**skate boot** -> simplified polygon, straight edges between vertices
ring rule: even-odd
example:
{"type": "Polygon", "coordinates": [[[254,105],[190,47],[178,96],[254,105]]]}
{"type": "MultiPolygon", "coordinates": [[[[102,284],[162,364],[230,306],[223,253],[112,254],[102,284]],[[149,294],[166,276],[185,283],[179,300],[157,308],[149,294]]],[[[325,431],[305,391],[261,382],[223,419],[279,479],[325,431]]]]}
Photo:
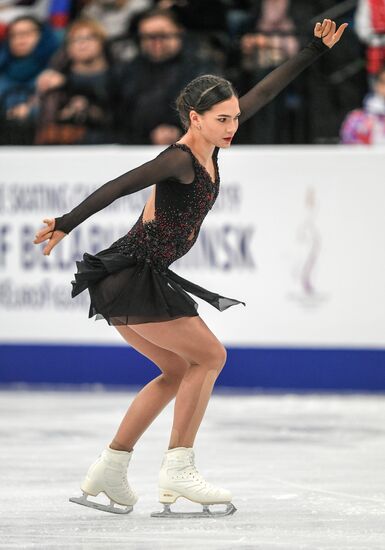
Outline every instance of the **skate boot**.
{"type": "Polygon", "coordinates": [[[180,517],[184,518],[201,517],[215,517],[229,515],[233,514],[236,510],[235,506],[230,502],[232,497],[230,492],[207,483],[197,470],[194,463],[194,452],[193,448],[179,447],[166,451],[164,457],[159,475],[159,500],[164,506],[163,512],[155,512],[150,515],[153,517],[180,517]],[[193,502],[202,504],[203,508],[203,512],[171,512],[170,505],[180,497],[183,497],[193,502]],[[226,504],[226,509],[221,511],[210,511],[209,506],[215,504],[226,504]]]}
{"type": "Polygon", "coordinates": [[[69,499],[72,502],[108,512],[120,514],[127,514],[133,510],[133,506],[137,501],[138,497],[128,484],[127,479],[127,468],[133,452],[113,450],[108,446],[91,466],[90,466],[86,476],[80,486],[83,493],[82,497],[73,497],[69,499]],[[111,500],[109,505],[88,500],[87,496],[96,496],[102,492],[111,500]],[[123,507],[114,506],[117,504],[123,507]]]}

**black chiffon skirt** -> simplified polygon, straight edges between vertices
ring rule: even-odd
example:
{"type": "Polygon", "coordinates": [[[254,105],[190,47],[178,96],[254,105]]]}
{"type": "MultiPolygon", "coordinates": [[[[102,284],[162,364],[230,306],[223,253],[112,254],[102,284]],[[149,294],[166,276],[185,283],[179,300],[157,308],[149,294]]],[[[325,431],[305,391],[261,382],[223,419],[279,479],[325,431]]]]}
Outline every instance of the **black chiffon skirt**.
{"type": "Polygon", "coordinates": [[[76,262],[78,270],[72,283],[72,297],[76,296],[83,291],[88,288],[90,299],[89,319],[94,316],[98,319],[105,319],[109,325],[125,325],[166,321],[188,316],[198,316],[198,305],[189,293],[204,300],[220,311],[224,310],[233,305],[240,304],[246,305],[245,302],[222,296],[201,287],[181,277],[169,269],[158,269],[151,261],[139,260],[135,257],[122,254],[112,248],[108,248],[94,255],[87,253],[83,254],[83,260],[76,262]]]}

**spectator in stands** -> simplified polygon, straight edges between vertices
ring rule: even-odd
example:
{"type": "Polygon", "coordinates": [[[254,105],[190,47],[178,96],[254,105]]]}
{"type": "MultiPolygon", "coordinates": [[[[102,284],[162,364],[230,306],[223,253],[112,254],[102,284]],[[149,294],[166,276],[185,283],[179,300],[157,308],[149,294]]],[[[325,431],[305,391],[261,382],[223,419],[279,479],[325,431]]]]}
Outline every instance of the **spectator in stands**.
{"type": "Polygon", "coordinates": [[[0,51],[0,107],[2,131],[1,142],[4,143],[5,125],[10,133],[13,126],[20,126],[23,122],[34,117],[36,102],[36,77],[46,68],[50,58],[57,47],[57,42],[50,29],[42,24],[35,18],[31,16],[19,16],[8,26],[7,38],[0,51]]]}
{"type": "Polygon", "coordinates": [[[24,16],[31,16],[36,17],[39,21],[43,21],[52,28],[58,39],[62,38],[64,28],[68,23],[72,5],[72,0],[0,0],[0,41],[5,38],[8,25],[15,19],[24,16]]]}
{"type": "Polygon", "coordinates": [[[385,144],[385,65],[376,76],[374,82],[374,92],[368,95],[365,99],[362,109],[357,109],[348,114],[341,128],[341,141],[345,144],[385,144]]]}
{"type": "MultiPolygon", "coordinates": [[[[252,32],[245,34],[241,40],[241,49],[242,57],[241,62],[242,70],[240,88],[248,89],[278,66],[298,52],[300,45],[295,33],[295,25],[289,13],[290,4],[288,0],[263,0],[253,26],[252,32]]],[[[285,104],[285,95],[281,95],[248,123],[249,138],[252,143],[279,143],[278,128],[282,136],[284,132],[284,122],[281,117],[285,104]]]]}
{"type": "Polygon", "coordinates": [[[106,36],[103,27],[96,21],[84,19],[79,19],[72,24],[68,30],[66,39],[65,58],[56,62],[56,67],[43,72],[38,81],[38,89],[42,96],[42,102],[36,143],[41,144],[66,143],[105,143],[111,141],[114,126],[113,109],[115,102],[116,83],[115,76],[116,65],[112,66],[106,50],[106,36]]]}
{"type": "Polygon", "coordinates": [[[81,13],[84,16],[99,21],[105,29],[108,37],[109,49],[114,58],[123,61],[130,61],[138,52],[138,48],[134,38],[137,21],[142,13],[152,7],[152,0],[92,0],[87,2],[81,13]]]}
{"type": "Polygon", "coordinates": [[[254,22],[254,11],[256,7],[256,3],[255,0],[230,0],[228,3],[228,10],[226,18],[227,20],[227,31],[231,38],[237,38],[245,33],[250,27],[250,23],[254,22]]]}
{"type": "Polygon", "coordinates": [[[230,14],[230,9],[232,5],[243,5],[245,0],[154,0],[158,8],[172,11],[180,23],[188,32],[188,38],[191,42],[191,48],[199,54],[208,55],[223,73],[226,65],[227,59],[231,45],[231,36],[232,28],[229,20],[230,14]]]}
{"type": "Polygon", "coordinates": [[[260,15],[255,24],[255,32],[243,36],[242,41],[242,47],[244,55],[252,57],[248,61],[260,68],[270,67],[279,65],[288,58],[296,54],[299,49],[299,42],[295,35],[295,26],[293,21],[289,14],[289,0],[264,0],[261,5],[261,10],[260,15]]]}
{"type": "Polygon", "coordinates": [[[227,13],[232,2],[228,0],[154,0],[158,8],[166,10],[171,10],[186,29],[202,32],[217,31],[225,31],[227,22],[227,13]]]}
{"type": "Polygon", "coordinates": [[[372,77],[377,74],[381,67],[385,62],[385,0],[359,0],[358,6],[355,19],[355,28],[359,37],[367,46],[366,54],[367,58],[367,70],[369,78],[371,84],[376,80],[372,77]]]}
{"type": "Polygon", "coordinates": [[[152,4],[151,0],[93,0],[86,5],[82,11],[83,16],[94,19],[100,22],[105,29],[109,39],[118,37],[124,35],[129,27],[130,22],[133,17],[139,13],[150,8],[152,4]]]}
{"type": "Polygon", "coordinates": [[[165,145],[176,141],[183,132],[174,104],[176,98],[181,89],[196,76],[217,71],[216,66],[209,60],[200,58],[186,47],[184,41],[184,30],[172,12],[165,10],[152,10],[143,15],[138,24],[138,36],[140,52],[133,60],[125,65],[121,80],[121,102],[122,139],[123,143],[165,145]]]}
{"type": "Polygon", "coordinates": [[[46,10],[45,8],[46,0],[31,0],[27,3],[20,2],[16,0],[2,0],[0,3],[0,41],[6,38],[7,29],[9,24],[17,18],[24,16],[33,16],[37,18],[41,21],[45,20],[46,16],[46,10]]]}

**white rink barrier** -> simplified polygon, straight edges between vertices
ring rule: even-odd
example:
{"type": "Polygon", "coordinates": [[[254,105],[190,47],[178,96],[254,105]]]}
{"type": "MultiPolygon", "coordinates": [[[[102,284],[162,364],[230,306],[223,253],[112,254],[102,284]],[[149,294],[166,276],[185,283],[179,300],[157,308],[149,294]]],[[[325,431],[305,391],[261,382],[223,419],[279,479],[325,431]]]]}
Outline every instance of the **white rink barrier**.
{"type": "MultiPolygon", "coordinates": [[[[221,341],[230,346],[385,348],[385,149],[356,147],[234,147],[219,154],[221,189],[217,202],[204,221],[198,241],[186,256],[169,267],[197,284],[224,295],[245,301],[247,306],[237,305],[221,313],[199,299],[199,312],[221,341]]],[[[121,337],[102,320],[88,319],[88,292],[72,300],[70,295],[75,263],[85,251],[93,253],[106,247],[129,230],[139,215],[151,188],[119,200],[87,220],[46,257],[32,241],[44,218],[58,216],[70,210],[93,190],[109,180],[154,157],[161,149],[149,147],[3,148],[0,152],[0,337],[1,343],[121,344],[121,337]]]]}

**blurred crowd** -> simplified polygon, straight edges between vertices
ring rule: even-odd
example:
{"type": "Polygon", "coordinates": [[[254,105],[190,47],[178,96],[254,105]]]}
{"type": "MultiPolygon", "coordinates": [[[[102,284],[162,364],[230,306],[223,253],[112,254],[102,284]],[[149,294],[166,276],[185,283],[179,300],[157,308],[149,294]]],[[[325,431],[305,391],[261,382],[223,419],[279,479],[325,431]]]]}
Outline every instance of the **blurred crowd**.
{"type": "Polygon", "coordinates": [[[186,83],[202,73],[218,74],[231,80],[241,95],[276,67],[294,55],[311,39],[315,22],[326,17],[350,23],[341,43],[306,71],[272,102],[240,128],[235,142],[251,144],[318,143],[385,143],[385,0],[359,0],[351,2],[331,0],[119,0],[0,0],[0,145],[99,144],[109,143],[166,145],[175,141],[182,135],[182,128],[175,109],[175,98],[186,83]]]}

